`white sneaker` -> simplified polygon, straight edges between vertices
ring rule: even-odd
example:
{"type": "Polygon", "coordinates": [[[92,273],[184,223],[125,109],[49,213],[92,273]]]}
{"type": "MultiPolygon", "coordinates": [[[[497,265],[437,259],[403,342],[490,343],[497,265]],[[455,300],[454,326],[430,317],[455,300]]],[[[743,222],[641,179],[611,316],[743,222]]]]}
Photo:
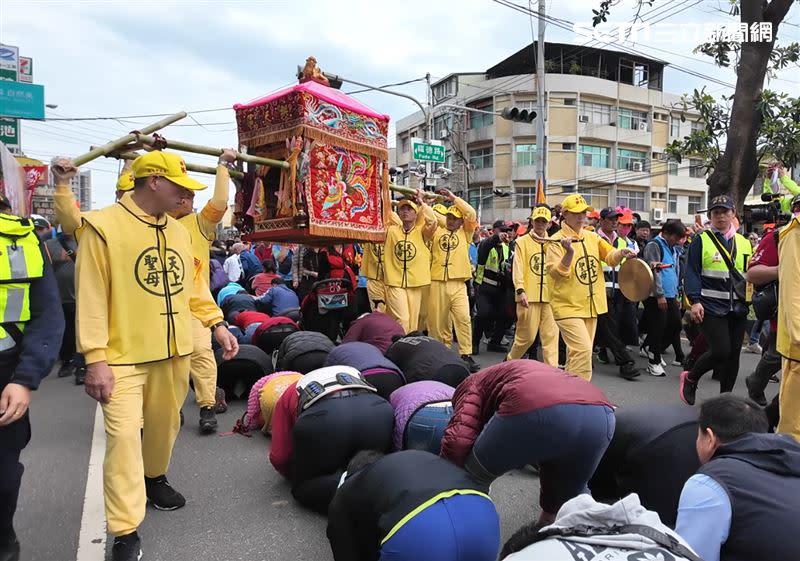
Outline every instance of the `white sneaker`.
{"type": "Polygon", "coordinates": [[[666,376],[665,370],[661,364],[654,364],[650,363],[648,366],[648,373],[653,376],[658,377],[662,377],[666,376]]]}
{"type": "MultiPolygon", "coordinates": [[[[654,356],[649,350],[644,348],[645,347],[640,347],[640,350],[639,355],[642,357],[647,358],[652,361],[654,357],[654,356]]],[[[660,360],[660,366],[662,367],[667,366],[662,354],[662,358],[660,360]]]]}
{"type": "Polygon", "coordinates": [[[763,351],[761,347],[758,343],[753,343],[755,344],[750,344],[743,347],[743,351],[746,353],[755,354],[762,354],[763,351]]]}

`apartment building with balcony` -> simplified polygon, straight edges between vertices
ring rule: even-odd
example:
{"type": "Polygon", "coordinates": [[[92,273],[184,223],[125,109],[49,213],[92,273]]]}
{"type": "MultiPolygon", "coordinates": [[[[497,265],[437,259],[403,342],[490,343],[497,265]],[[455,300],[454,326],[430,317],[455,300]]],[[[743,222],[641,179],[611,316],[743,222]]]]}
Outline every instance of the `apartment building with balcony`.
{"type": "MultiPolygon", "coordinates": [[[[548,204],[558,204],[568,193],[582,193],[595,208],[623,205],[631,208],[655,224],[676,217],[688,222],[706,205],[707,171],[700,160],[669,161],[665,153],[666,145],[700,127],[699,115],[681,112],[680,95],[662,92],[663,74],[668,63],[610,50],[555,43],[545,44],[545,147],[546,191],[548,204]]],[[[441,140],[448,151],[445,166],[453,171],[447,183],[439,183],[463,194],[480,212],[484,225],[498,218],[524,220],[535,202],[536,124],[515,123],[493,115],[443,107],[447,105],[466,106],[487,111],[499,111],[508,106],[536,110],[535,42],[482,73],[453,73],[432,84],[433,110],[431,138],[441,140]]],[[[423,137],[425,120],[421,111],[397,121],[396,165],[406,169],[417,164],[412,161],[411,139],[423,137]]],[[[409,172],[404,180],[413,186],[417,179],[409,172]]]]}

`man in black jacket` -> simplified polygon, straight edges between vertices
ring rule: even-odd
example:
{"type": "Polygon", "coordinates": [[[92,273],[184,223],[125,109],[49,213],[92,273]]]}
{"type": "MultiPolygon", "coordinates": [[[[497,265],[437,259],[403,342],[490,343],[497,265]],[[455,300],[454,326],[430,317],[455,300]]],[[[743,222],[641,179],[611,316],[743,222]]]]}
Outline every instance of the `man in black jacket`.
{"type": "Polygon", "coordinates": [[[15,561],[19,559],[20,547],[13,526],[13,522],[24,468],[19,461],[20,454],[30,440],[31,432],[28,409],[31,391],[36,389],[55,363],[64,331],[64,319],[58,289],[50,263],[46,259],[37,239],[31,221],[10,215],[10,205],[5,197],[0,195],[0,244],[10,251],[3,251],[0,259],[8,262],[0,271],[0,298],[3,317],[11,320],[0,327],[0,561],[15,561]],[[27,291],[27,303],[22,293],[27,291]],[[12,279],[16,288],[10,288],[12,279]]]}
{"type": "Polygon", "coordinates": [[[504,273],[510,254],[508,245],[511,240],[511,223],[498,220],[493,224],[493,235],[482,241],[478,247],[477,263],[475,283],[476,287],[476,314],[473,330],[473,355],[479,355],[481,338],[485,334],[489,339],[487,351],[507,353],[509,348],[502,344],[503,335],[513,322],[509,308],[506,304],[506,293],[509,287],[507,278],[504,273]]]}
{"type": "Polygon", "coordinates": [[[500,543],[499,518],[485,486],[476,483],[465,471],[446,460],[424,451],[406,450],[386,456],[376,451],[360,451],[351,461],[329,509],[327,535],[336,561],[418,561],[426,558],[441,561],[495,561],[500,543]]]}
{"type": "Polygon", "coordinates": [[[407,383],[428,380],[438,381],[456,388],[471,372],[467,364],[463,361],[455,350],[430,337],[424,336],[417,332],[412,332],[406,336],[398,339],[386,351],[385,356],[400,368],[404,375],[407,383]]]}
{"type": "Polygon", "coordinates": [[[767,434],[767,420],[763,411],[754,401],[727,393],[704,402],[700,408],[699,425],[696,447],[701,467],[685,484],[680,498],[676,530],[705,561],[800,560],[800,519],[797,515],[800,510],[800,444],[787,434],[767,434]]]}

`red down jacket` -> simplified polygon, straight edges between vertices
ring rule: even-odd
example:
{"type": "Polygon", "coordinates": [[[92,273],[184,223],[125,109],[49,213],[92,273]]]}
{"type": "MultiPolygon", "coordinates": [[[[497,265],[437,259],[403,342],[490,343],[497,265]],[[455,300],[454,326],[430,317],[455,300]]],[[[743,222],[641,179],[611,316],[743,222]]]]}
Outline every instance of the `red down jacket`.
{"type": "Polygon", "coordinates": [[[513,360],[498,364],[471,375],[459,384],[453,397],[454,413],[445,431],[442,441],[441,456],[460,466],[464,465],[467,457],[484,426],[493,415],[509,416],[528,413],[535,410],[562,404],[612,405],[604,393],[597,387],[581,378],[534,360],[513,360]]]}

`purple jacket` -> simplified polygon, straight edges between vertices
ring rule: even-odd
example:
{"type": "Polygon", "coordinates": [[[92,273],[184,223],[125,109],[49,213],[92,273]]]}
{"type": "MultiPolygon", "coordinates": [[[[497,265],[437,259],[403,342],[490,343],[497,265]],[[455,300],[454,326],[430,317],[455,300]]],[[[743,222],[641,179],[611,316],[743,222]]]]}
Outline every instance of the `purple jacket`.
{"type": "Polygon", "coordinates": [[[383,353],[393,344],[392,338],[396,336],[401,337],[406,334],[398,322],[388,315],[378,311],[361,316],[353,322],[342,340],[343,343],[358,341],[369,343],[375,346],[383,353]]]}
{"type": "Polygon", "coordinates": [[[422,407],[430,403],[445,401],[451,401],[455,391],[454,387],[435,381],[419,381],[404,386],[394,391],[390,397],[390,402],[394,409],[395,413],[394,444],[395,450],[403,450],[403,438],[406,425],[413,414],[422,407]]]}
{"type": "Polygon", "coordinates": [[[372,370],[383,370],[396,373],[400,378],[404,377],[399,367],[383,355],[379,349],[371,344],[362,342],[348,342],[340,345],[332,349],[326,359],[325,366],[342,365],[353,367],[361,372],[372,370]]]}

